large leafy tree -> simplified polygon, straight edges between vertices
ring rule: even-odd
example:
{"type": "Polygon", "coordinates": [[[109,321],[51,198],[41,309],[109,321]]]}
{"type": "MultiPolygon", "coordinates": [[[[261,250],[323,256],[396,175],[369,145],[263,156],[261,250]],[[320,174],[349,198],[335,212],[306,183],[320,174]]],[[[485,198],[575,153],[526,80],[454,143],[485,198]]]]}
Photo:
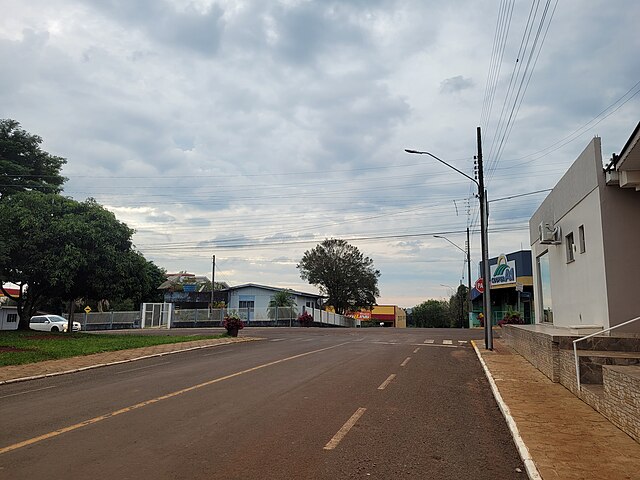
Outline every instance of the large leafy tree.
{"type": "Polygon", "coordinates": [[[41,137],[29,133],[22,129],[17,121],[9,119],[0,119],[0,200],[18,192],[34,190],[45,193],[59,193],[66,178],[60,175],[61,167],[67,162],[64,158],[52,155],[40,148],[42,141],[41,137]]]}
{"type": "Polygon", "coordinates": [[[463,285],[459,285],[455,295],[450,296],[449,305],[449,318],[450,326],[463,328],[467,322],[468,314],[468,288],[463,285]]]}
{"type": "Polygon", "coordinates": [[[446,301],[432,299],[424,302],[416,306],[412,309],[412,322],[415,327],[438,328],[449,327],[449,303],[446,301]]]}
{"type": "Polygon", "coordinates": [[[365,308],[369,308],[376,304],[376,298],[379,294],[378,285],[379,271],[375,269],[371,258],[363,256],[359,249],[340,239],[327,239],[313,249],[306,251],[297,267],[300,271],[301,278],[318,287],[323,294],[328,296],[327,303],[333,306],[336,312],[340,314],[365,308]]]}
{"type": "Polygon", "coordinates": [[[68,301],[71,306],[74,299],[122,298],[143,283],[145,264],[144,258],[132,249],[131,237],[134,232],[123,223],[118,221],[113,214],[91,199],[82,203],[56,194],[45,194],[31,191],[12,194],[0,201],[0,216],[3,220],[0,224],[0,282],[12,282],[20,287],[21,295],[16,298],[20,320],[19,328],[27,330],[29,319],[48,298],[58,298],[68,301]]]}

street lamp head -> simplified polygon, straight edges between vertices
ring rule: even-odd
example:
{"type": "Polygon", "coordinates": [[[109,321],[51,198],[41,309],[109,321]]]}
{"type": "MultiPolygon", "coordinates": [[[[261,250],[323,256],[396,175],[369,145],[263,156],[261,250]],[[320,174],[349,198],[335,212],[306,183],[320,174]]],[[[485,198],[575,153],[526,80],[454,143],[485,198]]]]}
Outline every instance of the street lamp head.
{"type": "Polygon", "coordinates": [[[412,154],[423,154],[426,152],[423,152],[411,149],[405,149],[405,152],[412,154]]]}

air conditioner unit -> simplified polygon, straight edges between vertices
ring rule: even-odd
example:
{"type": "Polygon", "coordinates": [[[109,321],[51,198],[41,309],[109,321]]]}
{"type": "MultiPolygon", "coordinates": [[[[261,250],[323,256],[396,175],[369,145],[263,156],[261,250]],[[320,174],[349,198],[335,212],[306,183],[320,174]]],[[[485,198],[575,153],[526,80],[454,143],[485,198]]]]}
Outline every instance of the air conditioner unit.
{"type": "Polygon", "coordinates": [[[551,244],[556,245],[561,243],[561,231],[559,226],[554,228],[552,224],[547,222],[542,222],[539,226],[539,240],[541,244],[551,244]]]}

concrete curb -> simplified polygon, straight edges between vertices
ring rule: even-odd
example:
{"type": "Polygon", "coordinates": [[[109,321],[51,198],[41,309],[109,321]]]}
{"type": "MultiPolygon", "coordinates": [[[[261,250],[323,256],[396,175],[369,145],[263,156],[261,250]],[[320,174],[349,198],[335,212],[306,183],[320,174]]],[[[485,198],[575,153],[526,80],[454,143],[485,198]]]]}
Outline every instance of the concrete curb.
{"type": "Polygon", "coordinates": [[[524,465],[529,479],[534,480],[543,480],[530,454],[528,449],[521,436],[515,420],[511,414],[510,410],[504,401],[498,389],[493,377],[480,353],[475,341],[472,340],[471,343],[482,366],[488,380],[497,403],[505,419],[524,465]]]}
{"type": "Polygon", "coordinates": [[[96,364],[64,371],[43,374],[0,381],[0,385],[15,383],[33,380],[50,377],[69,374],[97,368],[133,362],[150,358],[197,350],[219,346],[261,340],[263,338],[251,337],[235,340],[229,339],[219,343],[197,346],[184,349],[156,353],[128,359],[96,364]]]}

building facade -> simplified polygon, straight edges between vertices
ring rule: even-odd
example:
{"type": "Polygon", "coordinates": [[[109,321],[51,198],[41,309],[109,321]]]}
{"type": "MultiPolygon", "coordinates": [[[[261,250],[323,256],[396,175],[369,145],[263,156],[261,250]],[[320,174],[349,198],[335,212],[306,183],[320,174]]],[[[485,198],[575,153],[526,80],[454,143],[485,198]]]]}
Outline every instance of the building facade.
{"type": "MultiPolygon", "coordinates": [[[[496,324],[509,312],[517,311],[526,324],[533,323],[535,307],[533,301],[533,291],[532,258],[530,250],[521,250],[514,252],[500,255],[489,260],[491,278],[490,280],[492,312],[492,324],[496,324]]],[[[477,316],[483,311],[483,294],[474,286],[472,293],[473,310],[470,320],[470,326],[481,326],[477,316]]],[[[478,271],[482,272],[482,262],[480,262],[478,271]]]]}
{"type": "MultiPolygon", "coordinates": [[[[640,298],[636,281],[640,267],[640,143],[639,124],[619,156],[615,156],[607,171],[603,167],[600,138],[594,138],[571,166],[531,218],[529,226],[533,256],[534,296],[536,300],[536,322],[572,329],[604,329],[615,326],[640,315],[640,298]]],[[[640,326],[637,321],[630,329],[640,332],[640,326]]]]}

